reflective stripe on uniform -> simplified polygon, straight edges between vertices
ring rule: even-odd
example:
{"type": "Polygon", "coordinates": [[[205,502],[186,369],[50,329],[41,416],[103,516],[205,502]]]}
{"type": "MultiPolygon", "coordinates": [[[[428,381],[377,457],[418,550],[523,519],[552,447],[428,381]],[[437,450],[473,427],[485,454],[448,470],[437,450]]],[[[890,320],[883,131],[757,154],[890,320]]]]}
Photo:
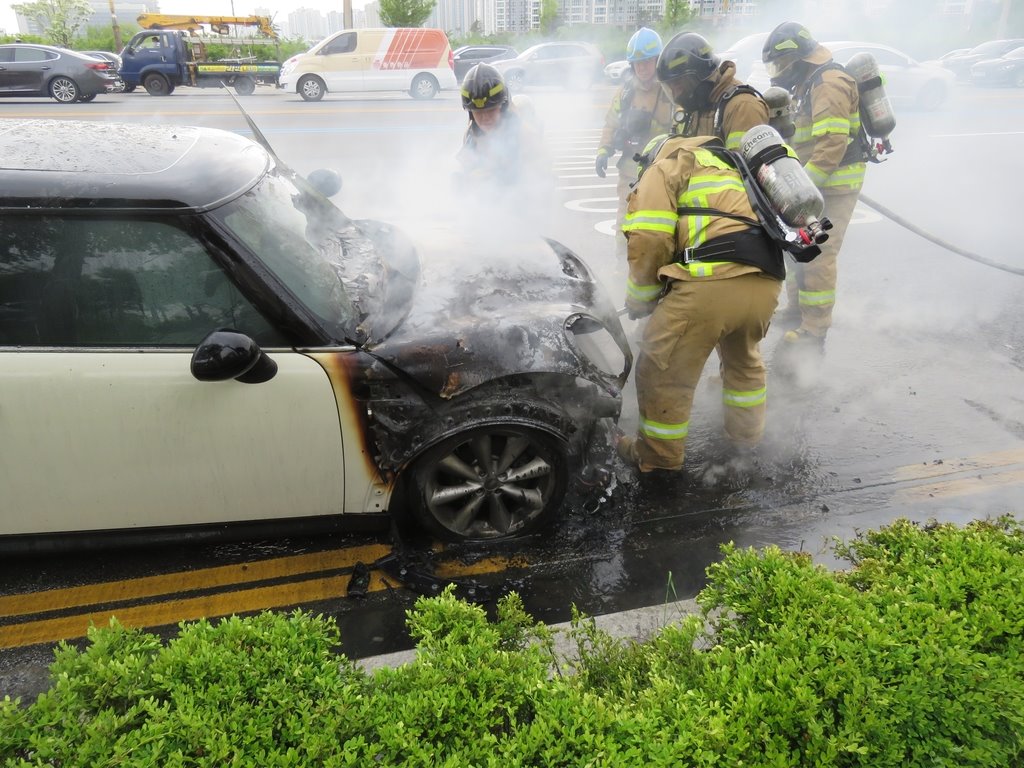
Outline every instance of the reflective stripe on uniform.
{"type": "Polygon", "coordinates": [[[835,303],[836,290],[826,291],[807,291],[801,290],[798,292],[799,300],[799,304],[803,306],[823,306],[835,303]]]}
{"type": "Polygon", "coordinates": [[[733,131],[726,136],[725,141],[726,148],[732,150],[738,150],[740,147],[742,139],[745,134],[745,131],[733,131]]]}
{"type": "Polygon", "coordinates": [[[866,164],[861,162],[839,167],[828,178],[824,185],[826,187],[858,187],[862,186],[864,180],[866,168],[866,164]]]}
{"type": "Polygon", "coordinates": [[[645,437],[661,440],[678,440],[685,439],[688,434],[688,421],[682,423],[668,424],[653,421],[646,419],[640,419],[639,430],[645,437]]]}
{"type": "MultiPolygon", "coordinates": [[[[734,170],[731,175],[713,174],[692,175],[687,189],[679,196],[678,203],[681,208],[711,208],[709,199],[711,195],[726,191],[736,191],[747,194],[742,182],[734,170]]],[[[687,242],[690,247],[698,247],[707,240],[706,231],[712,217],[703,215],[687,215],[687,242]]]]}
{"type": "Polygon", "coordinates": [[[714,267],[730,262],[716,261],[718,262],[692,262],[684,264],[692,277],[708,277],[713,276],[714,267]]]}
{"type": "Polygon", "coordinates": [[[811,137],[816,138],[828,134],[837,134],[850,135],[851,131],[851,119],[838,116],[828,116],[814,122],[811,127],[811,137]]]}
{"type": "Polygon", "coordinates": [[[646,302],[656,300],[660,295],[664,287],[662,284],[646,285],[639,285],[633,282],[632,278],[627,278],[626,291],[628,297],[637,301],[646,302]]]}
{"type": "Polygon", "coordinates": [[[622,227],[622,232],[638,231],[642,230],[674,234],[679,217],[675,211],[651,210],[639,210],[627,214],[622,227]]]}
{"type": "Polygon", "coordinates": [[[723,403],[727,406],[742,408],[748,408],[760,405],[766,403],[766,386],[759,389],[750,391],[742,391],[723,389],[723,403]]]}

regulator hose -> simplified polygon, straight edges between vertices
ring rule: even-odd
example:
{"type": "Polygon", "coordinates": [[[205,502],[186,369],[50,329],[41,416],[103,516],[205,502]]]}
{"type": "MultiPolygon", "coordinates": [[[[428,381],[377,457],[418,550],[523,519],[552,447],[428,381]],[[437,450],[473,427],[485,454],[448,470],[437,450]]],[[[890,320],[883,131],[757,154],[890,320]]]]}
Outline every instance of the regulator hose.
{"type": "Polygon", "coordinates": [[[943,240],[911,223],[891,210],[862,193],[858,199],[869,207],[906,229],[926,239],[943,248],[963,257],[989,267],[1017,275],[1024,276],[1024,268],[1014,267],[996,262],[960,248],[943,240]]]}

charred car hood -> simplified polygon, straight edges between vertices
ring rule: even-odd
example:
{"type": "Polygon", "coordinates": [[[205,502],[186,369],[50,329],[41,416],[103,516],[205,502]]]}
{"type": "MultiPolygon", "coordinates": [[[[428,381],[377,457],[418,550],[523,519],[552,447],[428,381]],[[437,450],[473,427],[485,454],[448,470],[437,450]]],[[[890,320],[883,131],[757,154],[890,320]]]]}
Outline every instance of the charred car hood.
{"type": "MultiPolygon", "coordinates": [[[[629,364],[628,344],[611,302],[584,262],[561,244],[538,237],[495,242],[472,242],[449,229],[417,233],[409,239],[420,263],[418,280],[401,302],[391,301],[366,329],[366,350],[397,368],[440,397],[450,398],[503,375],[550,373],[577,375],[596,380],[603,378],[579,351],[567,326],[577,323],[601,324],[613,338],[629,364]]],[[[385,236],[394,246],[396,231],[375,223],[377,241],[385,236]]]]}

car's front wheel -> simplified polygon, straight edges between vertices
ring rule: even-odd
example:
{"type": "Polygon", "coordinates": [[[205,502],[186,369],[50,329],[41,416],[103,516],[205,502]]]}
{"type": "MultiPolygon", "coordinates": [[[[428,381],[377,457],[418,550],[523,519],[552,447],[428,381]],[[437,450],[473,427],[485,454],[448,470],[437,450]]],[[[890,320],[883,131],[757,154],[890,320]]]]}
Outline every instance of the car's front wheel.
{"type": "Polygon", "coordinates": [[[79,99],[81,95],[80,90],[75,81],[70,78],[62,76],[58,76],[51,81],[49,87],[49,92],[52,98],[61,103],[73,103],[79,99]]]}
{"type": "Polygon", "coordinates": [[[510,90],[515,91],[522,87],[525,82],[525,73],[521,70],[515,69],[508,72],[505,77],[506,83],[510,90]]]}
{"type": "Polygon", "coordinates": [[[474,541],[510,538],[534,532],[549,522],[561,503],[568,485],[569,463],[566,446],[543,428],[517,424],[494,424],[474,427],[440,441],[421,455],[411,466],[409,496],[415,516],[431,532],[448,541],[474,541]]]}
{"type": "Polygon", "coordinates": [[[317,101],[321,100],[326,92],[326,87],[324,83],[320,78],[308,74],[299,80],[297,90],[301,97],[307,101],[317,101]]]}
{"type": "Polygon", "coordinates": [[[412,82],[410,89],[410,95],[416,99],[431,99],[436,95],[439,89],[438,83],[432,76],[420,74],[412,82]]]}

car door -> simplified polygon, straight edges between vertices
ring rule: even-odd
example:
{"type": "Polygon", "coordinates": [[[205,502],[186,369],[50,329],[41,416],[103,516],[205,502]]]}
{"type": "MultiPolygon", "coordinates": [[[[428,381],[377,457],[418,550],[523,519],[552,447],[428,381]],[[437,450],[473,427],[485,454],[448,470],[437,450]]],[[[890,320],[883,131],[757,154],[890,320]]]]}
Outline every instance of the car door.
{"type": "Polygon", "coordinates": [[[317,56],[322,58],[320,64],[322,75],[329,91],[338,92],[363,91],[364,83],[365,56],[359,49],[359,32],[349,31],[340,34],[329,41],[317,52],[317,56]]]}
{"type": "Polygon", "coordinates": [[[49,79],[56,73],[59,62],[59,56],[55,53],[46,49],[29,46],[13,46],[13,60],[2,65],[7,68],[7,91],[14,93],[45,93],[49,79]]]}
{"type": "Polygon", "coordinates": [[[343,512],[345,483],[338,406],[328,375],[316,361],[291,349],[284,338],[220,267],[202,238],[183,219],[77,216],[70,215],[3,216],[0,225],[0,486],[4,490],[0,534],[11,534],[209,524],[343,512]],[[254,338],[278,366],[276,376],[262,383],[200,382],[189,373],[193,349],[210,330],[231,327],[254,338]]]}
{"type": "Polygon", "coordinates": [[[0,46],[0,93],[11,91],[11,86],[13,82],[14,73],[10,65],[14,57],[14,46],[0,46]]]}

